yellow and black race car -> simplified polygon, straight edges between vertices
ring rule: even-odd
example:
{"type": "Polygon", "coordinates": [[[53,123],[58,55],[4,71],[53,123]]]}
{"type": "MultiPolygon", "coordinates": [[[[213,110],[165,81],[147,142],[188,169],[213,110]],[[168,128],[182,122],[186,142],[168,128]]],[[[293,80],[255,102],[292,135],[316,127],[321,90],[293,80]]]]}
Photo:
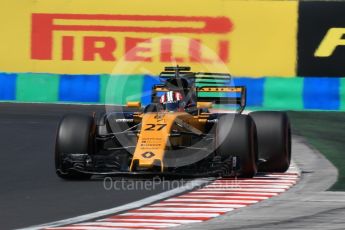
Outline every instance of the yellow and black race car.
{"type": "Polygon", "coordinates": [[[159,75],[162,84],[153,85],[151,96],[151,103],[142,109],[140,102],[128,102],[126,110],[109,112],[97,116],[75,115],[71,114],[64,116],[59,125],[56,140],[55,157],[56,173],[63,179],[86,179],[94,175],[138,175],[197,176],[221,176],[226,177],[233,176],[252,177],[258,172],[284,172],[289,168],[291,156],[291,136],[289,120],[286,114],[282,112],[264,111],[252,112],[248,114],[242,114],[246,104],[246,88],[242,86],[230,86],[231,78],[229,74],[196,72],[190,72],[190,67],[168,67],[159,75]],[[224,105],[229,105],[234,107],[233,113],[219,112],[211,107],[218,107],[224,105]]]}

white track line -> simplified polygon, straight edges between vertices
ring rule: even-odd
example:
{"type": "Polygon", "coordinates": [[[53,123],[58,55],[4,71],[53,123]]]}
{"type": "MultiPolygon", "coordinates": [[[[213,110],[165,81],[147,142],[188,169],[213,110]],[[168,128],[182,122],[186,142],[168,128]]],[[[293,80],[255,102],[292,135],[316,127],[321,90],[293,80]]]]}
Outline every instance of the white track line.
{"type": "MultiPolygon", "coordinates": [[[[97,226],[93,227],[77,226],[67,226],[69,227],[64,227],[50,228],[46,228],[48,229],[55,230],[53,229],[60,230],[92,230],[121,230],[130,229],[130,228],[121,228],[107,227],[103,227],[97,226]]],[[[145,228],[145,230],[154,230],[157,228],[145,228]]],[[[141,228],[136,228],[139,229],[141,228]]]]}
{"type": "Polygon", "coordinates": [[[286,191],[286,189],[278,189],[262,188],[258,189],[252,188],[232,188],[226,189],[210,188],[207,188],[203,189],[199,189],[202,191],[216,191],[220,192],[225,191],[235,191],[239,193],[244,192],[269,192],[280,193],[286,191]]]}
{"type": "Polygon", "coordinates": [[[137,210],[139,211],[143,210],[156,211],[185,211],[204,212],[228,212],[233,210],[233,208],[227,208],[221,207],[223,208],[215,207],[200,208],[198,207],[178,207],[180,208],[174,207],[144,207],[146,208],[141,208],[137,210]]]}
{"type": "MultiPolygon", "coordinates": [[[[158,200],[163,200],[157,203],[150,202],[131,209],[131,211],[120,214],[116,212],[110,213],[114,216],[103,219],[75,224],[64,227],[51,228],[56,230],[73,229],[98,230],[121,229],[154,229],[175,227],[187,223],[193,223],[205,221],[236,209],[250,205],[277,195],[284,192],[296,183],[299,178],[299,174],[292,170],[290,173],[284,174],[279,173],[267,174],[249,179],[229,179],[220,179],[209,183],[210,180],[203,181],[194,187],[210,183],[203,188],[180,195],[174,194],[168,197],[157,199],[158,200]]],[[[186,190],[191,190],[191,186],[186,190]]],[[[164,194],[163,193],[153,197],[164,194]]]]}
{"type": "MultiPolygon", "coordinates": [[[[102,221],[104,222],[90,222],[80,223],[76,225],[79,226],[98,226],[115,227],[129,227],[134,226],[133,223],[122,223],[106,222],[102,221]]],[[[166,224],[158,223],[142,223],[134,225],[140,228],[141,227],[174,227],[179,225],[180,224],[164,223],[166,224]]]]}
{"type": "Polygon", "coordinates": [[[269,179],[263,179],[257,178],[259,179],[246,180],[238,181],[218,181],[218,180],[213,183],[216,184],[230,184],[247,183],[252,183],[269,184],[285,184],[283,183],[293,184],[295,181],[295,179],[291,180],[285,179],[279,179],[275,180],[269,179]]]}
{"type": "Polygon", "coordinates": [[[175,213],[167,212],[155,213],[137,212],[127,212],[129,213],[120,214],[120,216],[154,216],[173,217],[199,217],[201,218],[206,217],[210,217],[208,218],[219,216],[219,214],[213,213],[175,213]]]}
{"type": "Polygon", "coordinates": [[[60,226],[86,221],[108,215],[114,214],[128,210],[138,208],[155,202],[161,200],[178,195],[179,194],[185,192],[194,188],[199,187],[210,182],[213,178],[207,179],[199,179],[193,180],[180,187],[159,194],[134,202],[124,205],[113,208],[92,213],[75,217],[54,222],[29,227],[20,229],[21,230],[35,230],[60,226]]]}
{"type": "Polygon", "coordinates": [[[213,184],[211,185],[224,184],[243,184],[276,184],[286,184],[290,185],[293,184],[293,181],[283,180],[276,180],[270,181],[266,180],[262,180],[244,181],[240,181],[236,180],[234,181],[216,181],[210,184],[213,184]]]}
{"type": "Polygon", "coordinates": [[[149,222],[166,223],[174,223],[181,224],[192,223],[196,223],[203,222],[200,220],[167,220],[169,219],[164,220],[148,219],[131,219],[113,218],[110,218],[106,219],[102,219],[98,221],[118,222],[130,222],[136,224],[136,222],[149,222]]]}
{"type": "MultiPolygon", "coordinates": [[[[187,207],[194,207],[192,206],[198,207],[202,207],[219,208],[237,208],[241,207],[246,206],[246,205],[232,204],[222,204],[204,203],[183,203],[174,202],[170,203],[161,203],[149,206],[150,207],[165,207],[170,206],[187,207]]],[[[257,201],[252,202],[255,203],[259,202],[257,201]]],[[[253,203],[246,204],[248,205],[253,203]]]]}
{"type": "Polygon", "coordinates": [[[240,195],[257,196],[263,196],[263,197],[267,196],[269,197],[278,195],[280,193],[273,192],[275,193],[269,192],[256,192],[258,193],[252,192],[236,192],[227,190],[225,191],[206,190],[199,189],[199,190],[188,193],[189,194],[220,194],[218,195],[226,194],[230,194],[235,195],[239,194],[240,195]]]}
{"type": "Polygon", "coordinates": [[[292,186],[284,185],[243,185],[240,184],[236,185],[209,185],[204,187],[207,188],[217,188],[234,189],[251,188],[264,188],[271,189],[269,188],[276,189],[285,189],[290,187],[292,186]]]}
{"type": "Polygon", "coordinates": [[[201,199],[197,197],[190,197],[192,198],[179,199],[181,198],[171,199],[161,202],[164,203],[185,203],[189,202],[200,203],[208,203],[213,202],[223,204],[249,204],[253,203],[253,200],[229,199],[224,199],[220,198],[216,199],[212,198],[205,198],[201,199]]]}
{"type": "Polygon", "coordinates": [[[196,194],[189,195],[191,194],[189,194],[187,195],[178,196],[177,198],[191,198],[208,199],[218,199],[235,200],[241,200],[241,202],[246,202],[250,203],[251,201],[267,199],[270,197],[254,196],[240,196],[222,195],[208,195],[196,194]]]}
{"type": "Polygon", "coordinates": [[[288,179],[293,180],[299,177],[297,176],[299,175],[278,175],[268,174],[264,176],[257,176],[253,178],[258,179],[258,178],[265,179],[270,179],[274,178],[281,179],[290,180],[288,179]]]}
{"type": "Polygon", "coordinates": [[[256,179],[238,180],[224,180],[220,179],[212,183],[212,184],[216,184],[221,183],[219,184],[226,183],[251,183],[255,182],[264,183],[292,183],[292,184],[296,181],[294,180],[280,179],[274,180],[276,179],[256,179]]]}

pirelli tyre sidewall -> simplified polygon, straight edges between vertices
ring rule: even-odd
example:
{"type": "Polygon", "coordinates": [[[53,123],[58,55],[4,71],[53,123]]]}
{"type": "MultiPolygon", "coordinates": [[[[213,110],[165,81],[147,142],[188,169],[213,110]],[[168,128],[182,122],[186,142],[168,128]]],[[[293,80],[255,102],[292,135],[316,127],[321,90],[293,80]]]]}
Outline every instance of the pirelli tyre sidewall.
{"type": "Polygon", "coordinates": [[[217,135],[218,147],[217,151],[221,156],[223,160],[229,159],[230,156],[236,156],[239,162],[239,176],[244,177],[252,177],[256,174],[257,170],[257,146],[256,129],[255,125],[253,121],[248,115],[239,115],[241,114],[233,115],[224,114],[219,116],[217,128],[217,135]]]}
{"type": "Polygon", "coordinates": [[[289,168],[291,159],[291,131],[289,119],[286,113],[282,112],[275,112],[259,111],[250,113],[249,115],[254,121],[256,125],[258,138],[259,159],[264,160],[259,165],[259,171],[264,172],[285,172],[289,168]]]}
{"type": "Polygon", "coordinates": [[[68,170],[69,166],[63,160],[63,156],[68,156],[68,154],[93,154],[94,152],[95,123],[93,117],[85,115],[73,115],[65,115],[59,124],[57,132],[56,140],[55,153],[55,164],[57,175],[64,179],[89,179],[90,175],[78,173],[68,170]]]}

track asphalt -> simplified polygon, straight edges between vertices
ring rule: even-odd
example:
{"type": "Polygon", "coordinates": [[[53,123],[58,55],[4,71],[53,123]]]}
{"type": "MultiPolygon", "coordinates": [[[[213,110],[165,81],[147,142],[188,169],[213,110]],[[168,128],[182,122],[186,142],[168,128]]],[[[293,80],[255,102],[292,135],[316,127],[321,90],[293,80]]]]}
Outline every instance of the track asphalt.
{"type": "MultiPolygon", "coordinates": [[[[0,103],[0,110],[0,206],[0,229],[7,229],[21,228],[77,216],[126,204],[166,191],[172,188],[164,184],[156,184],[154,189],[141,188],[133,189],[105,189],[102,180],[70,182],[61,180],[55,175],[53,158],[56,127],[61,117],[67,113],[88,113],[105,111],[103,106],[56,105],[38,104],[20,104],[0,103]]],[[[324,192],[336,181],[337,172],[328,161],[305,143],[303,139],[294,137],[294,160],[302,171],[302,177],[300,182],[286,193],[253,206],[241,209],[200,224],[185,225],[180,229],[311,229],[342,229],[345,225],[343,219],[345,207],[345,193],[324,192]]],[[[133,181],[126,181],[122,184],[127,188],[132,185],[133,181]]]]}
{"type": "Polygon", "coordinates": [[[67,113],[82,113],[90,114],[94,111],[104,111],[104,106],[51,105],[43,104],[20,104],[0,103],[0,110],[0,229],[13,229],[55,221],[114,207],[136,201],[170,189],[170,185],[166,183],[157,183],[146,190],[139,181],[139,188],[131,190],[132,182],[121,182],[120,187],[124,186],[126,189],[121,190],[104,188],[103,180],[93,181],[63,181],[56,176],[54,169],[54,151],[55,135],[58,123],[62,116],[67,113]]]}

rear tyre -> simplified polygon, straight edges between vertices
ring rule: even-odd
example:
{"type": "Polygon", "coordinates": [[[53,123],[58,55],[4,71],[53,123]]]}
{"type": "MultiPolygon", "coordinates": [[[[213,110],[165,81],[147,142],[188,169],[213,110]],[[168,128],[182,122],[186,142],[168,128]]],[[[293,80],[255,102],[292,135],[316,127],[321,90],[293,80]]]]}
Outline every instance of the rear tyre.
{"type": "Polygon", "coordinates": [[[81,180],[90,179],[91,175],[77,172],[70,170],[72,166],[70,162],[64,160],[68,155],[75,154],[92,154],[94,151],[94,146],[95,124],[94,120],[91,116],[81,115],[66,115],[61,121],[59,125],[56,138],[55,155],[55,164],[56,172],[58,176],[64,179],[71,180],[81,180]]]}
{"type": "Polygon", "coordinates": [[[259,111],[250,113],[249,116],[252,117],[256,125],[258,138],[259,159],[263,161],[259,165],[259,171],[264,172],[285,172],[289,168],[291,159],[291,131],[289,119],[286,113],[282,112],[273,112],[259,111]]]}
{"type": "Polygon", "coordinates": [[[239,175],[242,177],[247,177],[251,178],[255,175],[257,171],[257,167],[256,163],[257,159],[257,147],[256,130],[255,125],[251,117],[244,115],[230,115],[226,114],[219,117],[217,129],[217,138],[218,152],[221,156],[223,160],[229,159],[230,156],[234,156],[238,157],[240,169],[239,170],[239,175]]]}

